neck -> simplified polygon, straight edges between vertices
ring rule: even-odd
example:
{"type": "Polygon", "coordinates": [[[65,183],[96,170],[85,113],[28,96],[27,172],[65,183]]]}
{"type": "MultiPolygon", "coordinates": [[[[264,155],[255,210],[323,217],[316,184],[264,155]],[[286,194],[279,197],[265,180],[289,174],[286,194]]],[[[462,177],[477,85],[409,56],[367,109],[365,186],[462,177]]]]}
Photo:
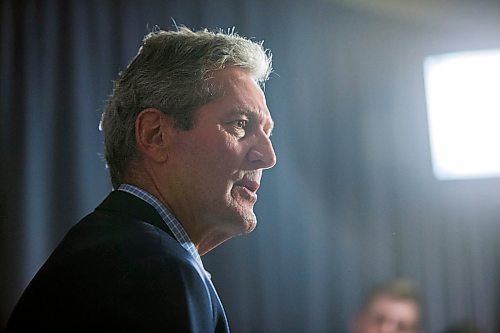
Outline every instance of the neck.
{"type": "Polygon", "coordinates": [[[207,223],[203,221],[208,219],[199,218],[201,214],[195,214],[192,209],[183,209],[178,205],[174,205],[151,177],[129,177],[125,182],[131,185],[136,186],[146,191],[158,199],[175,217],[182,226],[195,246],[200,256],[202,256],[218,246],[225,241],[233,237],[233,236],[220,230],[210,228],[210,226],[215,226],[215,223],[207,223]]]}
{"type": "Polygon", "coordinates": [[[196,240],[192,240],[197,249],[200,256],[202,256],[226,241],[233,237],[233,236],[226,233],[215,230],[205,230],[204,232],[200,232],[196,233],[196,240]]]}

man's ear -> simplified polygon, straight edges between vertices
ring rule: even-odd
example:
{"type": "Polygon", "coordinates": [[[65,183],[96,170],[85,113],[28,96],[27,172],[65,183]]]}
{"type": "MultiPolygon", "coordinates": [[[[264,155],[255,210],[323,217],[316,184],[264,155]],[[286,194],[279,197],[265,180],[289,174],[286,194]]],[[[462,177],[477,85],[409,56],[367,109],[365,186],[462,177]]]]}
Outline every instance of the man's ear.
{"type": "Polygon", "coordinates": [[[147,158],[155,162],[160,163],[166,162],[168,159],[170,140],[173,131],[175,130],[171,119],[169,118],[159,110],[154,108],[149,108],[141,111],[138,115],[135,122],[135,134],[137,149],[140,151],[144,158],[147,158]]]}

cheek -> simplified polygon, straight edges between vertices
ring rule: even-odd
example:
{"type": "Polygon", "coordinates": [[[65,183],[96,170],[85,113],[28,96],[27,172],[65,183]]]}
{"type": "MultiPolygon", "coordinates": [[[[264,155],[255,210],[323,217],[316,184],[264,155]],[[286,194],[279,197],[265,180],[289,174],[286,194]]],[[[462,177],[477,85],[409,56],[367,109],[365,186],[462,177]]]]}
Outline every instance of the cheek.
{"type": "Polygon", "coordinates": [[[224,139],[217,143],[206,146],[205,154],[208,154],[207,159],[210,159],[213,164],[217,166],[217,169],[224,170],[235,170],[239,169],[244,158],[244,150],[243,145],[233,140],[228,139],[224,139]]]}
{"type": "Polygon", "coordinates": [[[193,153],[193,159],[194,167],[200,178],[201,176],[200,182],[208,183],[217,188],[226,187],[229,181],[234,179],[233,175],[236,171],[237,166],[234,161],[233,154],[226,146],[218,145],[205,145],[193,153]]]}
{"type": "Polygon", "coordinates": [[[192,137],[184,148],[183,154],[188,157],[190,166],[202,179],[198,179],[205,183],[212,183],[216,186],[227,185],[227,181],[234,181],[239,179],[242,175],[238,174],[244,164],[246,147],[245,142],[236,138],[231,134],[220,131],[215,134],[213,133],[192,137]],[[223,183],[219,185],[216,183],[223,183]]]}

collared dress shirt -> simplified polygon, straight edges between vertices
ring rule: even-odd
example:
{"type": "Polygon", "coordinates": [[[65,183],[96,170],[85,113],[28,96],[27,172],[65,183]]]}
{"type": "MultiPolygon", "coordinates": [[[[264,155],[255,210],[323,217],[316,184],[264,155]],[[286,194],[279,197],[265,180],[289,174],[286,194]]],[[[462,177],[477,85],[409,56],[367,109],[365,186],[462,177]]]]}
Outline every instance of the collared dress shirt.
{"type": "Polygon", "coordinates": [[[119,186],[118,190],[130,193],[143,200],[154,207],[168,227],[172,232],[174,236],[184,249],[185,249],[190,253],[200,266],[201,269],[206,272],[207,276],[210,277],[210,274],[205,270],[200,256],[195,246],[180,223],[166,207],[158,199],[148,192],[138,187],[128,184],[123,184],[119,186]]]}

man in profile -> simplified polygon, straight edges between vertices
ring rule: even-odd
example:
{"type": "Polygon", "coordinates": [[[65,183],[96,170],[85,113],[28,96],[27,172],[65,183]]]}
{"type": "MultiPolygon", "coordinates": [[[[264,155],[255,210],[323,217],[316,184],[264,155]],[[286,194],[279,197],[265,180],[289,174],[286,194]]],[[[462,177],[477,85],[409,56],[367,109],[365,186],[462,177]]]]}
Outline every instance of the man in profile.
{"type": "Polygon", "coordinates": [[[271,56],[261,45],[232,33],[196,31],[183,27],[176,31],[155,31],[146,36],[137,55],[117,79],[102,118],[106,158],[114,190],[95,210],[72,228],[30,283],[14,310],[7,327],[7,332],[72,332],[76,331],[171,332],[228,332],[229,328],[222,305],[200,257],[228,239],[252,231],[257,223],[253,210],[263,170],[274,166],[276,159],[270,139],[273,123],[261,88],[271,72],[271,56]]]}
{"type": "Polygon", "coordinates": [[[361,310],[355,317],[352,323],[351,330],[352,333],[415,333],[420,332],[421,318],[421,313],[420,298],[417,290],[409,280],[397,279],[377,286],[369,293],[363,303],[361,310]]]}

